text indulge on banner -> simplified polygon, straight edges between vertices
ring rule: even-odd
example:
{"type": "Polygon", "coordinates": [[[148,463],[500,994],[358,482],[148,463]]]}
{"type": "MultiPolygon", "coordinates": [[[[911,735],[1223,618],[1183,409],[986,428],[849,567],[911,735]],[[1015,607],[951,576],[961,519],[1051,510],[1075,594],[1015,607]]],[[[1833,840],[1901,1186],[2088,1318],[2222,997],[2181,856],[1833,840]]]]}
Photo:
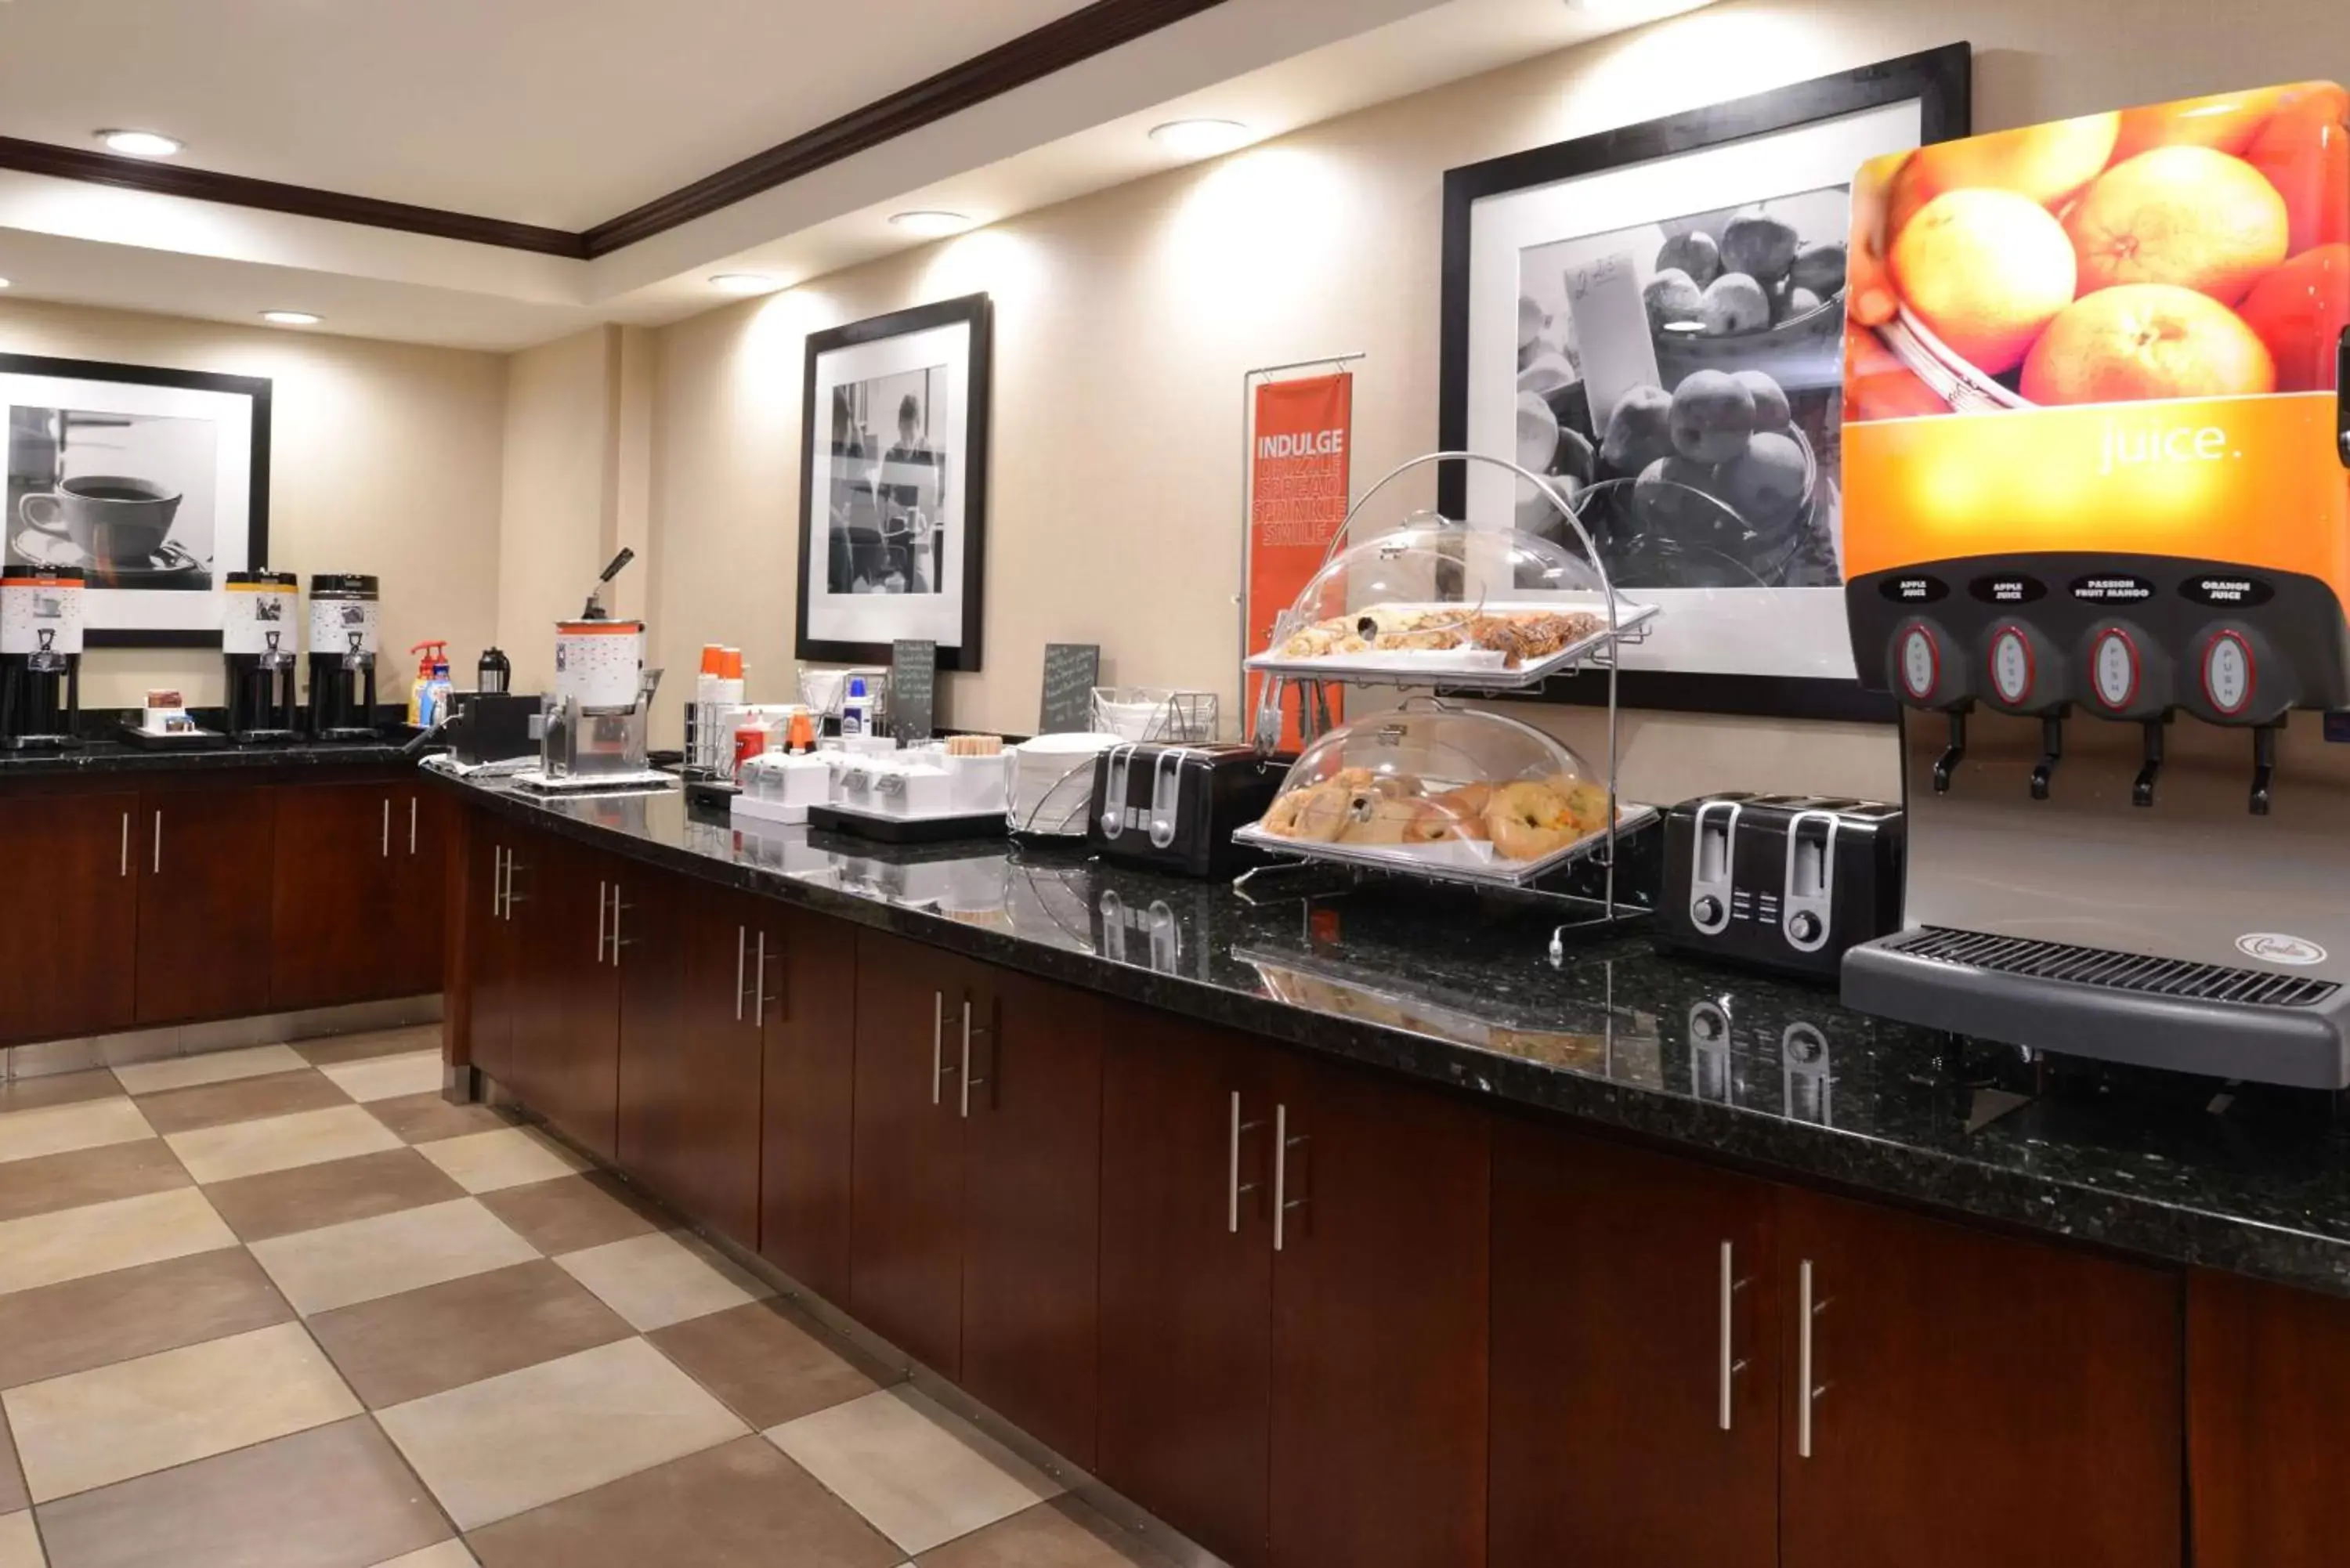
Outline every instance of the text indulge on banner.
{"type": "MultiPolygon", "coordinates": [[[[1342,374],[1263,383],[1257,388],[1251,469],[1246,622],[1252,652],[1270,648],[1275,621],[1319,570],[1330,541],[1344,522],[1349,501],[1352,376],[1342,374]]],[[[1282,745],[1292,750],[1301,743],[1299,719],[1304,694],[1294,690],[1284,699],[1282,745]]],[[[1251,675],[1246,687],[1244,712],[1253,725],[1262,678],[1251,675]]],[[[1340,715],[1333,694],[1334,717],[1340,715]]]]}

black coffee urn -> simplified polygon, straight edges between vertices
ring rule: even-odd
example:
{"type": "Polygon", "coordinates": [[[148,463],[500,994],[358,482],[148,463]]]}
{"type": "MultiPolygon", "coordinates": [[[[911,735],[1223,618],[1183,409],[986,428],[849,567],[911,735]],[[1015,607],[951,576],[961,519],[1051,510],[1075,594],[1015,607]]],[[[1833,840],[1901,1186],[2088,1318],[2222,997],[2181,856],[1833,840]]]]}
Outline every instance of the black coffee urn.
{"type": "Polygon", "coordinates": [[[254,570],[227,573],[224,597],[224,648],[226,666],[228,727],[232,738],[241,743],[282,743],[298,737],[297,670],[300,630],[297,576],[291,573],[254,570]]]}
{"type": "Polygon", "coordinates": [[[322,741],[377,739],[376,668],[380,632],[379,579],[363,574],[313,574],[310,583],[308,651],[308,730],[313,739],[322,741]]]}
{"type": "Polygon", "coordinates": [[[83,606],[87,577],[81,568],[10,565],[0,572],[0,746],[10,750],[60,749],[78,744],[78,667],[83,643],[83,606]]]}

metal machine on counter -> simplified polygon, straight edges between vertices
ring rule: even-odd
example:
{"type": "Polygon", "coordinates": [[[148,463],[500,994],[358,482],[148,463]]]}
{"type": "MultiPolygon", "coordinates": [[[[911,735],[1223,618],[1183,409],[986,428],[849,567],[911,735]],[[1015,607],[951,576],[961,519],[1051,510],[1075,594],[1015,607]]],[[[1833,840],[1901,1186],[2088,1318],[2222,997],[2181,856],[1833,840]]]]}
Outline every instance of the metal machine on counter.
{"type": "Polygon", "coordinates": [[[648,745],[650,705],[661,671],[644,669],[645,625],[641,620],[611,620],[600,602],[601,590],[634,558],[632,550],[622,549],[605,568],[588,596],[580,618],[556,623],[554,689],[545,699],[541,719],[541,768],[517,776],[525,786],[546,790],[604,789],[671,785],[675,780],[650,769],[648,745]]]}
{"type": "Polygon", "coordinates": [[[85,575],[80,568],[8,565],[0,574],[0,747],[10,749],[57,749],[78,744],[78,668],[83,647],[85,575]]]}
{"type": "Polygon", "coordinates": [[[315,574],[311,576],[308,648],[308,729],[314,741],[377,739],[376,664],[380,639],[379,578],[365,574],[315,574]]]}
{"type": "Polygon", "coordinates": [[[1842,971],[1846,1002],[1877,1014],[2043,1050],[2272,1083],[2350,1086],[2350,749],[2335,743],[2350,699],[2350,397],[2344,388],[2350,286],[2340,88],[2314,84],[2067,123],[2074,145],[2137,121],[2174,128],[2186,146],[2119,151],[2084,190],[2043,208],[2017,192],[1971,190],[2022,131],[1867,165],[1855,184],[1856,254],[1887,254],[1877,214],[1912,213],[1889,246],[1897,316],[1848,337],[1844,445],[1847,614],[1860,680],[1900,701],[1908,820],[1904,930],[1852,950],[1842,971]],[[2209,249],[2142,244],[2135,213],[2212,213],[2222,204],[2244,221],[2209,249]],[[2070,243],[2078,263],[2070,304],[2019,249],[2070,243]],[[2238,158],[2188,134],[2229,116],[2251,127],[2238,158]],[[1949,287],[1953,266],[1992,292],[1949,287]]]}
{"type": "Polygon", "coordinates": [[[296,680],[300,647],[298,579],[294,573],[256,570],[229,572],[224,599],[223,649],[226,670],[228,732],[239,743],[286,742],[298,738],[296,680]]]}

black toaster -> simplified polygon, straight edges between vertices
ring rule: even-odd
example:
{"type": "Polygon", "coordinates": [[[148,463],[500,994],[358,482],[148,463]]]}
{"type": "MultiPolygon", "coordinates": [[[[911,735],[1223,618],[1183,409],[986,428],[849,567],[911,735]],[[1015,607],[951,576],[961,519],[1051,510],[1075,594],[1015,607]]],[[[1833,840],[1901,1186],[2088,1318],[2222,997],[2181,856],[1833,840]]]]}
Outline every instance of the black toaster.
{"type": "Polygon", "coordinates": [[[1288,764],[1246,745],[1127,743],[1110,748],[1097,756],[1087,833],[1089,846],[1107,857],[1196,877],[1223,876],[1257,859],[1253,853],[1232,842],[1233,832],[1262,818],[1279,792],[1288,764]]]}
{"type": "Polygon", "coordinates": [[[1902,812],[1898,806],[1846,799],[1729,793],[1686,801],[1669,810],[1665,827],[1665,883],[1659,908],[1659,941],[1667,946],[1827,981],[1837,977],[1845,950],[1900,929],[1905,835],[1902,812]]]}

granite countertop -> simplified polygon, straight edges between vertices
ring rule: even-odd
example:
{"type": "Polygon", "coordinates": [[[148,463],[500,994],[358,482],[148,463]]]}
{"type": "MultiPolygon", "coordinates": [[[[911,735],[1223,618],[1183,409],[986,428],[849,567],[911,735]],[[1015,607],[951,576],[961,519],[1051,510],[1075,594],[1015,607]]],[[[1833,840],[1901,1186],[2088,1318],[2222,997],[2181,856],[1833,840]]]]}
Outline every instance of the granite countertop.
{"type": "Polygon", "coordinates": [[[94,740],[65,751],[0,751],[0,784],[21,778],[59,775],[78,775],[396,765],[406,760],[401,744],[393,742],[313,742],[223,747],[206,750],[150,748],[117,740],[94,740]]]}
{"type": "Polygon", "coordinates": [[[1542,1108],[1707,1157],[2129,1251],[2350,1295],[2350,1126],[2337,1125],[2333,1096],[2075,1062],[2025,1062],[2019,1052],[1866,1017],[1842,1008],[1833,991],[1659,952],[1639,934],[1572,943],[1558,965],[1547,957],[1554,916],[1430,887],[1347,887],[1317,870],[1255,888],[1253,903],[1223,882],[1185,879],[1089,858],[1080,848],[982,841],[903,850],[801,829],[742,830],[671,794],[543,803],[494,784],[461,786],[489,808],[614,851],[1041,975],[1503,1101],[1542,1108]]]}

